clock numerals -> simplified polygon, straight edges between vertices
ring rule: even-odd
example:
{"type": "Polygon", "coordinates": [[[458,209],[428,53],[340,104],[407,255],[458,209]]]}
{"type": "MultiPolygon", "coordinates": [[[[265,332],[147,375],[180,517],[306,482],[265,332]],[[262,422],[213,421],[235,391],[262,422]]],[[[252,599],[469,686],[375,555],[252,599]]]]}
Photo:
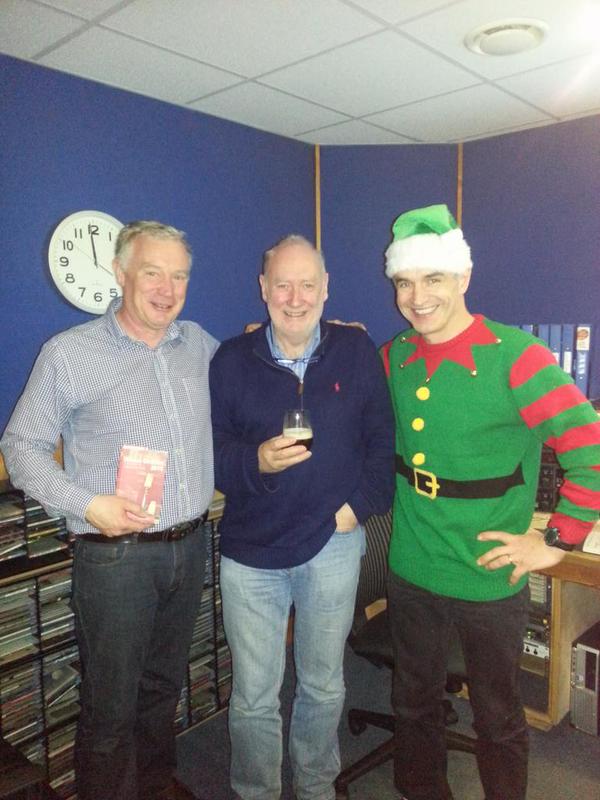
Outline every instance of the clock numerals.
{"type": "Polygon", "coordinates": [[[57,287],[64,297],[75,306],[91,313],[99,314],[104,312],[110,301],[121,293],[112,268],[115,241],[122,225],[119,221],[109,215],[95,211],[82,211],[70,215],[58,224],[51,238],[49,248],[49,263],[51,275],[57,287]]]}
{"type": "MultiPolygon", "coordinates": [[[[74,227],[73,231],[73,235],[75,239],[83,239],[87,235],[95,236],[100,235],[100,229],[99,225],[90,223],[87,225],[87,229],[83,229],[82,227],[74,227]]],[[[113,240],[113,230],[106,230],[106,234],[109,241],[112,242],[113,240]]]]}
{"type": "MultiPolygon", "coordinates": [[[[119,296],[117,289],[113,287],[108,290],[108,295],[107,295],[100,291],[96,291],[89,295],[87,295],[92,297],[94,303],[102,304],[106,297],[107,296],[111,300],[119,296]]],[[[80,297],[83,299],[86,295],[86,293],[89,287],[81,286],[77,286],[80,293],[80,297]]]]}

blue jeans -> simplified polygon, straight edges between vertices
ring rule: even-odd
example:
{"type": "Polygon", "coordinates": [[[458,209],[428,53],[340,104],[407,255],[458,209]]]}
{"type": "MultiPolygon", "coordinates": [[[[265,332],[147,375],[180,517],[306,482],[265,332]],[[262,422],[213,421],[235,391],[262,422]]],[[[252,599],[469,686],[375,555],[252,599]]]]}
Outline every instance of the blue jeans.
{"type": "Polygon", "coordinates": [[[477,738],[477,758],[480,776],[487,800],[525,800],[527,783],[528,731],[519,691],[520,663],[529,608],[529,587],[525,587],[515,595],[493,601],[475,602],[437,595],[390,574],[388,582],[389,616],[394,649],[395,667],[392,698],[396,719],[396,735],[400,741],[395,756],[395,784],[409,800],[443,800],[449,796],[446,781],[446,752],[442,701],[446,679],[446,667],[450,625],[455,624],[461,641],[469,684],[469,695],[477,738]]]}
{"type": "Polygon", "coordinates": [[[307,563],[287,569],[259,569],[245,566],[223,556],[220,575],[225,633],[232,653],[233,681],[229,712],[229,725],[232,749],[231,786],[243,800],[279,800],[281,792],[282,728],[279,696],[285,668],[287,623],[291,605],[295,607],[294,632],[294,653],[297,681],[291,722],[289,747],[296,797],[300,800],[333,800],[335,793],[333,783],[340,770],[340,762],[337,730],[344,702],[343,656],[345,642],[352,623],[361,556],[364,551],[364,530],[359,526],[349,533],[334,533],[324,548],[307,563]]]}
{"type": "Polygon", "coordinates": [[[124,543],[115,538],[115,544],[76,541],[73,571],[73,607],[82,667],[81,708],[75,746],[75,768],[79,800],[131,800],[151,798],[169,783],[176,766],[174,716],[186,669],[189,648],[200,601],[206,561],[205,530],[201,527],[180,541],[148,543],[124,543]]]}

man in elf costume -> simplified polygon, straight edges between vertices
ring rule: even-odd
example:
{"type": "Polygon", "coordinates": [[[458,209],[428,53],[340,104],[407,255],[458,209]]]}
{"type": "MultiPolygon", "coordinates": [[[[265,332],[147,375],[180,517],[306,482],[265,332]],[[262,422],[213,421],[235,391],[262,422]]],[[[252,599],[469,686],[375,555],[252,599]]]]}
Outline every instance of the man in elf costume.
{"type": "Polygon", "coordinates": [[[381,348],[396,416],[396,487],[393,532],[390,550],[389,607],[396,663],[393,698],[400,744],[395,764],[395,784],[407,800],[445,800],[452,797],[446,779],[446,757],[442,705],[450,625],[456,625],[464,652],[478,745],[477,760],[486,800],[525,800],[527,780],[528,733],[519,690],[519,668],[529,604],[527,572],[555,565],[592,529],[600,506],[600,424],[593,408],[541,341],[524,332],[469,312],[464,302],[472,267],[469,247],[446,205],[436,205],[402,214],[393,225],[394,240],[386,252],[386,274],[394,283],[398,308],[411,327],[381,348]],[[560,501],[545,532],[530,527],[537,486],[542,441],[552,445],[565,472],[560,501]]]}

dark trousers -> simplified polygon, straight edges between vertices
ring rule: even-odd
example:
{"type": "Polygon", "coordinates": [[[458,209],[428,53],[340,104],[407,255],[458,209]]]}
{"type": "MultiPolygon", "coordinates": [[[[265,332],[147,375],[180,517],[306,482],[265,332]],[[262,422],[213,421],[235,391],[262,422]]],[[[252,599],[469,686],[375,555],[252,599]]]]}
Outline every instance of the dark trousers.
{"type": "Polygon", "coordinates": [[[111,544],[76,541],[73,574],[73,607],[82,667],[81,706],[75,745],[75,765],[78,799],[86,800],[148,800],[168,784],[176,766],[174,716],[185,673],[194,624],[199,607],[205,571],[206,541],[203,526],[180,541],[149,543],[119,543],[111,544]]]}
{"type": "Polygon", "coordinates": [[[445,800],[449,796],[446,779],[446,751],[442,701],[444,694],[450,625],[455,624],[461,640],[466,665],[474,729],[478,737],[477,758],[480,776],[487,800],[525,800],[527,783],[528,731],[519,691],[520,660],[529,608],[529,591],[528,586],[515,595],[498,601],[472,602],[436,595],[391,575],[388,582],[390,623],[394,647],[395,667],[393,686],[393,705],[396,716],[396,735],[399,739],[395,764],[395,781],[398,789],[410,800],[445,800]]]}

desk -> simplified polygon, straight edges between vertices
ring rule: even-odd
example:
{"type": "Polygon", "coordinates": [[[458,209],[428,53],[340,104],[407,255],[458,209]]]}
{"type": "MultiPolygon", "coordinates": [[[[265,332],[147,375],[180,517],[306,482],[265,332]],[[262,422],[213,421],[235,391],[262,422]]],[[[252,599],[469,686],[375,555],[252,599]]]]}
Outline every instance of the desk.
{"type": "Polygon", "coordinates": [[[550,650],[548,704],[546,712],[526,708],[528,722],[535,727],[546,730],[559,723],[569,711],[570,695],[571,645],[574,639],[600,619],[600,556],[576,551],[567,554],[560,564],[542,572],[552,579],[552,602],[550,620],[550,650]]]}

